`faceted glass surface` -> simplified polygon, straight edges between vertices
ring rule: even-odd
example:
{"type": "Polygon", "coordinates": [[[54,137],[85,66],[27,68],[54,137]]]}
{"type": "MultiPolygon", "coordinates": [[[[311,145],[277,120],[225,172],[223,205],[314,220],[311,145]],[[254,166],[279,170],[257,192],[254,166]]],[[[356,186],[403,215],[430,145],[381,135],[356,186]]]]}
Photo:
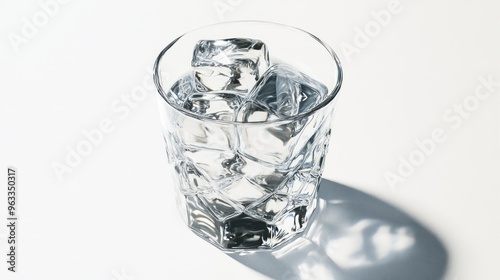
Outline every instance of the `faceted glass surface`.
{"type": "Polygon", "coordinates": [[[235,249],[273,248],[304,230],[315,206],[316,190],[319,184],[330,133],[331,110],[326,108],[305,117],[294,120],[266,123],[258,123],[270,119],[269,115],[277,116],[262,104],[249,102],[243,103],[243,99],[236,95],[218,92],[193,96],[186,99],[183,108],[210,119],[235,120],[229,123],[216,123],[186,115],[183,111],[168,105],[162,106],[162,113],[169,124],[165,126],[165,137],[169,159],[174,168],[180,194],[178,202],[185,213],[188,224],[194,232],[222,248],[235,249]],[[243,114],[250,118],[254,118],[257,122],[238,122],[237,117],[243,114]],[[256,104],[250,110],[250,104],[256,104]]]}
{"type": "Polygon", "coordinates": [[[160,103],[160,111],[169,163],[172,167],[176,186],[176,202],[184,220],[195,233],[222,249],[268,249],[273,248],[292,238],[305,229],[316,204],[316,195],[323,169],[330,136],[333,102],[327,99],[331,93],[327,86],[285,63],[272,63],[265,41],[249,38],[218,38],[213,40],[199,40],[193,47],[190,70],[171,84],[170,88],[161,90],[164,99],[160,103]]]}

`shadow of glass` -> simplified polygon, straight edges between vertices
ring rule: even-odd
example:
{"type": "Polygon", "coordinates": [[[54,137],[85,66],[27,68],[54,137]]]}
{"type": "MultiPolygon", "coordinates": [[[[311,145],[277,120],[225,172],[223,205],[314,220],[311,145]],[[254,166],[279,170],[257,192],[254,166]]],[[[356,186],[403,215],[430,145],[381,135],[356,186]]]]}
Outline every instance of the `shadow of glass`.
{"type": "Polygon", "coordinates": [[[346,186],[323,179],[319,188],[317,208],[310,220],[308,229],[300,236],[276,250],[238,253],[227,253],[230,257],[255,270],[274,279],[288,280],[305,279],[353,280],[375,279],[392,280],[435,280],[442,279],[446,269],[448,257],[445,247],[435,236],[411,217],[394,207],[376,198],[346,186]]]}

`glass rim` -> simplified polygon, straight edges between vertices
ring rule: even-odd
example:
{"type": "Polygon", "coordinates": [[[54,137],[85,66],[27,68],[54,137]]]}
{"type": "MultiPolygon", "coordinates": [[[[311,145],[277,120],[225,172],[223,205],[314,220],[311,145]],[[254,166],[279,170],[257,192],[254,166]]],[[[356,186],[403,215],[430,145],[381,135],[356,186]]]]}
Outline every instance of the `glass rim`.
{"type": "Polygon", "coordinates": [[[153,80],[157,90],[160,95],[165,102],[176,111],[182,114],[195,119],[219,124],[232,125],[238,124],[241,125],[248,125],[257,124],[261,125],[266,124],[287,123],[299,120],[315,114],[316,112],[330,104],[334,99],[342,86],[343,72],[340,61],[337,55],[330,46],[313,34],[302,29],[284,24],[267,21],[251,20],[239,20],[235,21],[227,21],[203,26],[184,33],[169,43],[159,54],[153,66],[153,80]],[[186,35],[193,33],[199,30],[220,25],[234,24],[235,23],[249,23],[268,24],[291,29],[304,33],[316,41],[329,53],[337,68],[337,80],[335,85],[324,100],[312,108],[311,110],[281,119],[252,122],[245,122],[233,121],[214,119],[200,115],[194,113],[180,108],[167,100],[165,92],[161,84],[159,65],[165,53],[179,40],[186,35]]]}

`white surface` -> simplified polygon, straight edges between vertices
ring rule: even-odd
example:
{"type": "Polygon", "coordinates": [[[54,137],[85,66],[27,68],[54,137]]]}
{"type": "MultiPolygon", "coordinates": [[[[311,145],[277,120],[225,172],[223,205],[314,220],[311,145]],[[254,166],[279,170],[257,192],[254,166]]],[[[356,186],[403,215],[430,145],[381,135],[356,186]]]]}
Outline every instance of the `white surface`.
{"type": "MultiPolygon", "coordinates": [[[[0,279],[127,279],[126,275],[141,279],[230,279],[237,273],[239,279],[266,279],[262,275],[232,259],[192,234],[184,227],[174,209],[171,184],[165,171],[167,167],[156,104],[156,92],[150,88],[144,100],[127,105],[120,98],[126,98],[151,75],[149,71],[158,53],[171,40],[190,29],[224,20],[253,19],[273,21],[300,27],[313,33],[331,45],[343,62],[345,79],[337,109],[331,146],[324,177],[368,193],[392,204],[421,222],[442,240],[449,253],[447,280],[500,279],[498,264],[500,260],[500,206],[499,85],[455,130],[443,117],[447,110],[474,93],[480,76],[500,81],[500,29],[498,1],[401,1],[402,11],[392,15],[391,22],[349,59],[342,49],[343,42],[355,46],[356,28],[363,28],[374,19],[370,12],[386,9],[389,1],[266,1],[262,0],[176,1],[67,1],[34,35],[15,49],[9,40],[9,33],[21,34],[23,26],[42,10],[37,1],[0,1],[1,62],[0,137],[1,184],[5,186],[7,165],[17,167],[19,176],[19,258],[17,274],[7,272],[4,260],[0,266],[0,279]],[[395,172],[401,155],[406,158],[416,149],[415,140],[427,138],[435,128],[442,128],[447,137],[405,181],[391,188],[384,177],[385,172],[395,172]],[[64,164],[68,146],[74,149],[84,138],[82,131],[96,129],[103,119],[109,119],[114,127],[83,161],[59,181],[51,166],[55,160],[64,164]],[[214,4],[226,3],[231,9],[217,13],[214,4]]],[[[5,257],[7,229],[1,226],[0,255],[5,257]]],[[[0,192],[1,218],[6,214],[6,186],[0,192]]]]}

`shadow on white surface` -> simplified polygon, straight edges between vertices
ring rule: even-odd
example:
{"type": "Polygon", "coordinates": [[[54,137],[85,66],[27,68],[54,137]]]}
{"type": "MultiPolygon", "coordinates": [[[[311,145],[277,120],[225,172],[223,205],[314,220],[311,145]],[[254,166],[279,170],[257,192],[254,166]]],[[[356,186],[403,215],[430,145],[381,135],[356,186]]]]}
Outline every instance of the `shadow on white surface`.
{"type": "Polygon", "coordinates": [[[408,215],[381,200],[349,187],[323,179],[318,194],[318,206],[305,233],[277,250],[239,253],[228,253],[228,255],[245,265],[273,279],[291,280],[300,279],[361,280],[367,279],[400,280],[435,280],[442,279],[448,262],[448,255],[444,246],[433,234],[408,215]]]}

